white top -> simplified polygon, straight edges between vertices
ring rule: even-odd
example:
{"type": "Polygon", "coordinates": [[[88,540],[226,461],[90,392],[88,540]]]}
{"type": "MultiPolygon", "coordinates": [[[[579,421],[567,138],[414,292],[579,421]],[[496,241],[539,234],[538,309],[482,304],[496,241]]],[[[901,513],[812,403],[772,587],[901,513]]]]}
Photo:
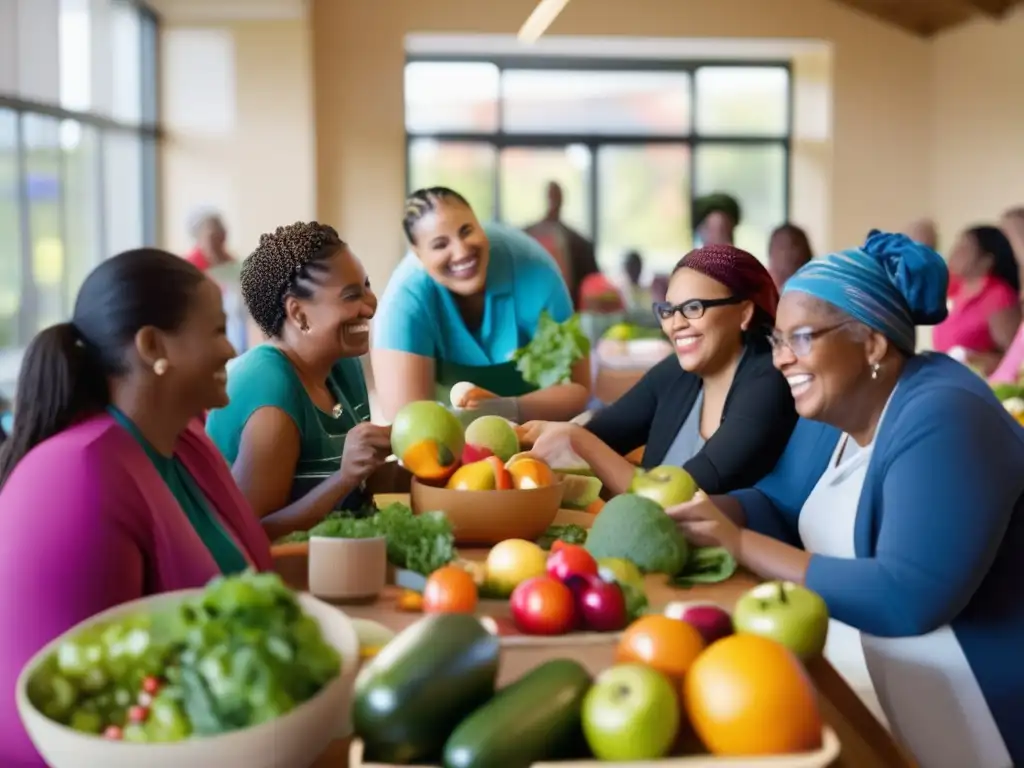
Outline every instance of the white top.
{"type": "MultiPolygon", "coordinates": [[[[895,737],[910,751],[922,768],[1012,768],[1012,761],[979,686],[952,629],[948,625],[922,636],[902,638],[881,638],[868,635],[838,621],[831,620],[825,655],[862,695],[874,693],[895,737]]],[[[799,533],[805,549],[813,554],[854,559],[854,530],[858,504],[874,445],[860,447],[845,433],[840,439],[828,467],[803,505],[799,519],[799,533]]]]}

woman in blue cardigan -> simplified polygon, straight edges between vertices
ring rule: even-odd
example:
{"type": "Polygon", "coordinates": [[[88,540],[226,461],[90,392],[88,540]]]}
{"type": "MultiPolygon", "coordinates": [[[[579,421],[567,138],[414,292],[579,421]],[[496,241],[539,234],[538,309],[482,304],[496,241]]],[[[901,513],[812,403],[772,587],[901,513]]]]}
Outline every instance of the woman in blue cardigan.
{"type": "Polygon", "coordinates": [[[1024,453],[1024,431],[1001,406],[983,380],[944,354],[914,354],[916,324],[934,324],[944,318],[948,272],[937,253],[903,236],[872,232],[863,248],[832,254],[805,265],[785,286],[772,339],[775,366],[787,377],[801,419],[779,464],[754,488],[723,497],[703,498],[668,511],[696,544],[723,544],[744,565],[764,578],[801,582],[824,597],[834,621],[832,630],[858,632],[866,668],[894,734],[925,768],[1007,768],[1024,764],[1024,453]]]}

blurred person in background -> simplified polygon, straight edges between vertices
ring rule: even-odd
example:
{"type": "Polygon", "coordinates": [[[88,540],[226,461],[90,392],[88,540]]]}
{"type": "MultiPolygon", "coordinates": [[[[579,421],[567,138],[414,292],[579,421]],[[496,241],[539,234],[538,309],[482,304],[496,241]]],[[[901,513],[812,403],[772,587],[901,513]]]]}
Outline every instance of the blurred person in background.
{"type": "Polygon", "coordinates": [[[934,250],[938,249],[938,238],[937,229],[934,221],[928,218],[922,218],[912,223],[907,229],[905,234],[913,240],[934,250]]]}
{"type": "Polygon", "coordinates": [[[622,268],[624,279],[623,292],[627,308],[631,311],[641,311],[648,315],[652,302],[650,290],[642,284],[642,278],[644,267],[643,258],[637,250],[631,250],[624,256],[622,268]]]}
{"type": "Polygon", "coordinates": [[[813,252],[806,232],[797,225],[790,223],[785,223],[774,230],[770,236],[768,250],[768,270],[780,291],[787,280],[801,267],[813,258],[813,252]]]}
{"type": "Polygon", "coordinates": [[[228,319],[228,338],[239,354],[248,348],[248,318],[240,292],[240,263],[226,250],[227,230],[221,214],[213,208],[204,207],[194,210],[188,220],[188,230],[193,242],[193,249],[184,257],[221,287],[224,298],[224,309],[228,319]]]}
{"type": "MultiPolygon", "coordinates": [[[[1024,369],[1024,323],[1019,328],[999,365],[989,378],[992,383],[1016,383],[1021,377],[1022,369],[1024,369]]],[[[1024,207],[1016,207],[1005,212],[1001,219],[1000,227],[1012,247],[1018,266],[1018,272],[1024,272],[1024,207]]],[[[1024,287],[1020,297],[1024,302],[1024,287]]]]}
{"type": "Polygon", "coordinates": [[[525,231],[540,242],[553,256],[561,269],[574,305],[579,307],[581,282],[588,276],[599,271],[593,242],[571,228],[562,220],[563,194],[562,188],[556,181],[549,181],[546,190],[546,213],[542,220],[528,227],[525,231]]]}
{"type": "Polygon", "coordinates": [[[552,258],[536,240],[520,230],[497,223],[481,224],[466,199],[457,192],[443,186],[416,190],[406,202],[402,225],[412,251],[397,266],[382,296],[373,335],[372,364],[378,399],[385,419],[391,420],[406,403],[422,400],[449,401],[452,385],[468,381],[484,392],[463,404],[466,416],[494,414],[515,422],[537,419],[565,421],[583,412],[590,397],[590,362],[586,356],[572,366],[571,381],[539,389],[524,379],[511,355],[530,342],[545,311],[558,324],[570,319],[575,311],[565,283],[552,258]]]}
{"type": "Polygon", "coordinates": [[[734,230],[741,222],[741,209],[737,200],[727,193],[717,192],[695,198],[692,209],[692,223],[700,245],[734,245],[734,230]]]}
{"type": "Polygon", "coordinates": [[[986,376],[993,373],[1016,334],[1021,320],[1020,296],[1021,284],[1019,266],[1010,242],[1001,230],[992,226],[974,226],[961,234],[948,258],[949,280],[948,317],[934,328],[933,341],[936,350],[947,353],[986,376]]]}

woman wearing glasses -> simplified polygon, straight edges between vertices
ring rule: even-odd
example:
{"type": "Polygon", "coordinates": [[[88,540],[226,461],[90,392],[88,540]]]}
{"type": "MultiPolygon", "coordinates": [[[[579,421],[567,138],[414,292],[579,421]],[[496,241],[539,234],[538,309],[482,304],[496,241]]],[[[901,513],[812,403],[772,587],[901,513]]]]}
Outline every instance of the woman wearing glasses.
{"type": "Polygon", "coordinates": [[[536,453],[554,457],[570,450],[586,461],[612,495],[628,490],[637,469],[623,456],[644,445],[643,468],[669,464],[684,467],[707,493],[722,493],[751,485],[774,467],[788,440],[797,418],[785,379],[773,368],[767,335],[773,323],[779,295],[766,268],[751,254],[727,245],[710,245],[690,252],[675,266],[664,301],[654,304],[655,312],[676,353],[655,366],[623,397],[597,413],[585,427],[539,423],[527,425],[526,435],[536,453]]]}
{"type": "Polygon", "coordinates": [[[873,232],[863,247],[826,256],[803,267],[786,284],[776,320],[774,363],[789,382],[801,419],[778,466],[753,489],[714,499],[701,498],[668,511],[694,543],[724,545],[747,567],[766,578],[801,582],[824,597],[833,620],[828,649],[841,672],[873,689],[894,733],[924,768],[1005,768],[1024,764],[1024,670],[1024,600],[1024,432],[996,399],[983,380],[943,354],[915,354],[915,324],[934,324],[946,317],[947,268],[938,253],[903,236],[873,232]],[[846,639],[843,658],[835,652],[846,639]]]}

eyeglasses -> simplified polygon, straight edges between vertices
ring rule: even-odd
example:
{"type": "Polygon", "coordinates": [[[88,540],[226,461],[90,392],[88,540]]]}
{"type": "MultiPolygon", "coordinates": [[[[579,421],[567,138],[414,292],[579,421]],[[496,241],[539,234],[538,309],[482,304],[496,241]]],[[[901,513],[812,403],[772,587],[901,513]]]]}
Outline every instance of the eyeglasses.
{"type": "Polygon", "coordinates": [[[786,335],[775,332],[768,334],[767,338],[774,354],[782,351],[786,347],[798,358],[807,356],[811,351],[814,340],[853,322],[848,320],[829,327],[817,329],[803,328],[786,335]]]}
{"type": "Polygon", "coordinates": [[[664,321],[670,320],[677,313],[681,313],[684,318],[691,320],[700,319],[708,308],[712,308],[717,306],[734,305],[744,301],[739,297],[733,296],[728,298],[712,299],[691,299],[675,305],[669,302],[656,302],[651,306],[657,319],[664,321]]]}

